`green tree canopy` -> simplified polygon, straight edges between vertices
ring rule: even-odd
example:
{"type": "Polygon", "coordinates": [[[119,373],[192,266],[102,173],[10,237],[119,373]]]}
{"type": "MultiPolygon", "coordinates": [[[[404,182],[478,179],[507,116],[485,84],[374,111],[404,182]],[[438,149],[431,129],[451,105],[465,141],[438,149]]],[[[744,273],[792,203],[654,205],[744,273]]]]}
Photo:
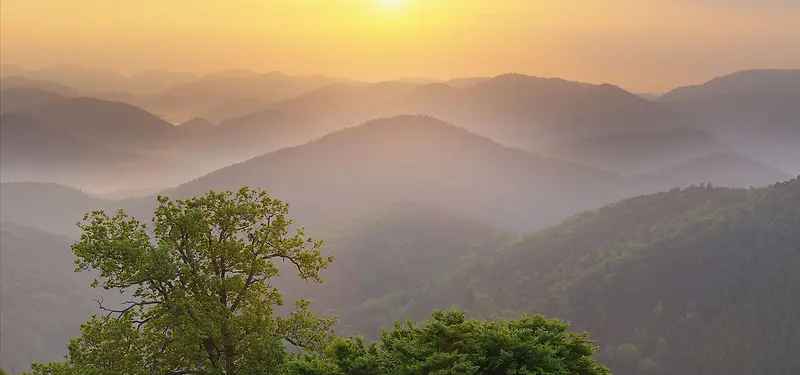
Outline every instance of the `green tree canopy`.
{"type": "Polygon", "coordinates": [[[416,325],[410,322],[403,325],[398,322],[393,329],[385,330],[379,342],[366,345],[361,338],[333,340],[321,355],[302,355],[287,365],[287,373],[294,375],[429,375],[433,374],[494,375],[516,374],[523,375],[545,374],[558,375],[593,375],[610,374],[606,368],[595,363],[591,357],[596,351],[585,333],[571,333],[567,331],[569,324],[539,316],[528,316],[514,320],[499,319],[492,321],[470,320],[464,312],[453,310],[443,312],[438,310],[433,313],[432,318],[416,325]]]}
{"type": "Polygon", "coordinates": [[[82,335],[70,342],[67,363],[34,364],[34,373],[59,375],[76,373],[84,375],[139,374],[263,374],[265,369],[274,368],[284,359],[284,343],[311,349],[324,347],[334,320],[318,318],[308,310],[309,301],[297,301],[289,314],[277,314],[275,309],[283,304],[281,293],[268,282],[279,274],[278,262],[289,263],[302,279],[320,282],[320,270],[327,267],[331,259],[323,257],[319,250],[321,243],[306,237],[302,230],[289,236],[288,205],[268,196],[265,192],[244,188],[236,192],[210,192],[199,198],[176,200],[160,197],[151,232],[142,224],[121,211],[114,216],[98,211],[87,214],[79,226],[83,233],[79,241],[73,245],[79,271],[96,270],[100,275],[93,285],[126,293],[131,298],[119,307],[104,306],[102,299],[98,303],[106,315],[94,318],[82,326],[82,335]]]}

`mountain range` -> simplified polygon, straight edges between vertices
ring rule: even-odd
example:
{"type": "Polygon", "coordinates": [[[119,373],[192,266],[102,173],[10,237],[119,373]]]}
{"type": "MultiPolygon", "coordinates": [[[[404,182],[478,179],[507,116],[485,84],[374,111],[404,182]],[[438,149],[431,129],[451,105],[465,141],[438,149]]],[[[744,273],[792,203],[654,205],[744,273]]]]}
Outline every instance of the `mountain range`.
{"type": "MultiPolygon", "coordinates": [[[[197,195],[209,190],[229,190],[244,186],[262,188],[279,198],[292,202],[295,214],[304,222],[309,222],[359,206],[404,201],[438,206],[508,231],[527,231],[554,223],[574,213],[598,207],[607,202],[648,192],[703,183],[725,186],[761,186],[790,178],[788,174],[761,163],[733,153],[713,153],[646,173],[627,176],[502,145],[458,127],[427,116],[400,116],[373,121],[337,132],[299,146],[285,148],[239,163],[231,165],[162,192],[172,198],[183,198],[197,195]]],[[[16,189],[3,192],[9,200],[46,202],[49,188],[36,190],[16,189]]],[[[149,213],[155,200],[151,197],[125,202],[123,207],[149,213]]],[[[69,226],[76,219],[71,216],[69,226]]]]}
{"type": "Polygon", "coordinates": [[[458,306],[481,318],[543,313],[569,320],[576,330],[589,330],[601,348],[597,358],[616,374],[787,374],[800,372],[799,281],[795,271],[800,263],[800,162],[800,70],[763,70],[739,72],[656,96],[636,95],[612,84],[595,84],[517,74],[438,81],[417,78],[371,83],[338,78],[231,70],[207,75],[154,71],[128,76],[110,71],[69,66],[34,71],[4,64],[0,70],[0,205],[2,252],[2,361],[24,371],[31,361],[58,360],[80,323],[96,311],[89,275],[75,275],[69,246],[81,233],[75,225],[90,210],[124,211],[148,224],[160,194],[176,200],[249,185],[289,203],[293,229],[303,227],[313,238],[324,240],[322,252],[335,258],[320,284],[274,280],[287,297],[315,299],[314,312],[340,318],[336,333],[375,336],[396,319],[428,317],[432,309],[458,306]]]}
{"type": "MultiPolygon", "coordinates": [[[[17,85],[2,92],[2,113],[23,112],[73,138],[116,151],[162,157],[161,167],[171,171],[185,171],[169,181],[145,180],[147,186],[176,184],[222,167],[286,147],[299,145],[337,130],[361,124],[375,118],[411,113],[431,115],[512,147],[518,147],[541,154],[627,175],[654,173],[677,164],[718,153],[734,153],[777,168],[790,174],[798,171],[796,143],[800,138],[796,100],[789,90],[795,71],[779,72],[783,85],[767,93],[772,76],[761,71],[739,72],[732,78],[722,77],[705,85],[680,89],[657,100],[646,100],[612,85],[595,85],[514,74],[444,83],[385,82],[373,84],[355,83],[320,77],[291,77],[275,73],[266,75],[244,72],[222,73],[179,84],[157,95],[159,103],[181,102],[198,103],[206,97],[222,101],[216,108],[223,111],[250,110],[262,106],[263,110],[227,119],[213,113],[215,127],[205,122],[202,130],[176,131],[175,126],[129,103],[50,92],[42,89],[41,81],[30,81],[30,87],[17,85]],[[753,116],[764,120],[743,130],[733,123],[721,132],[719,126],[731,118],[740,118],[736,111],[751,110],[753,116]],[[708,89],[706,95],[681,94],[726,81],[758,82],[763,75],[762,85],[726,84],[731,94],[719,95],[720,89],[708,89]],[[728,103],[711,111],[705,103],[708,99],[728,103]],[[749,95],[746,105],[730,102],[734,95],[749,95]],[[781,96],[777,101],[759,96],[781,96]],[[241,96],[230,94],[241,89],[241,96]],[[709,110],[714,117],[705,117],[709,110]]],[[[774,182],[749,179],[759,184],[774,182]]]]}
{"type": "Polygon", "coordinates": [[[798,162],[800,155],[797,145],[800,139],[800,70],[762,70],[740,72],[716,78],[704,84],[675,89],[658,99],[668,107],[689,116],[697,127],[727,142],[744,154],[761,159],[793,173],[799,173],[798,162]]]}
{"type": "Polygon", "coordinates": [[[238,185],[264,188],[276,196],[293,203],[293,210],[300,218],[319,218],[354,206],[408,199],[421,204],[435,204],[446,209],[468,214],[504,228],[525,229],[541,225],[614,198],[617,194],[614,174],[544,157],[518,149],[512,149],[457,127],[426,116],[401,116],[372,121],[360,126],[339,131],[300,146],[286,148],[227,167],[164,192],[169,197],[188,197],[210,190],[235,189],[238,185]]]}

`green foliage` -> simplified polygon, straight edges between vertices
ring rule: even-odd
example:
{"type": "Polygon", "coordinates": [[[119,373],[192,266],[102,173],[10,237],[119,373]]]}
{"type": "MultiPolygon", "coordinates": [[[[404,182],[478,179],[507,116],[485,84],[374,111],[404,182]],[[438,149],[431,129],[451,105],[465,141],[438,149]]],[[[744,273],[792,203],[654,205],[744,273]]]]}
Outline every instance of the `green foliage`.
{"type": "Polygon", "coordinates": [[[81,374],[94,375],[169,373],[220,374],[262,374],[265,366],[280,363],[283,357],[282,340],[299,347],[312,349],[323,347],[336,320],[317,318],[308,309],[309,301],[297,301],[288,316],[279,316],[275,310],[283,304],[281,293],[268,282],[280,274],[276,262],[281,261],[292,265],[301,279],[320,282],[320,270],[326,268],[331,260],[322,256],[319,249],[322,244],[305,236],[302,230],[289,236],[288,204],[271,198],[264,192],[244,188],[236,192],[210,192],[203,197],[173,201],[161,196],[153,221],[152,238],[144,225],[121,212],[111,217],[101,211],[88,214],[79,226],[84,232],[73,248],[79,271],[98,270],[100,278],[93,285],[127,294],[131,299],[117,308],[99,305],[108,315],[94,318],[82,326],[82,335],[69,344],[69,364],[35,365],[34,374],[59,374],[71,369],[81,374]]]}
{"type": "Polygon", "coordinates": [[[388,311],[390,319],[406,316],[416,319],[434,309],[456,305],[482,317],[506,316],[533,311],[569,320],[578,330],[589,330],[602,348],[597,358],[617,373],[694,374],[747,373],[780,374],[800,372],[800,323],[795,312],[800,311],[800,223],[800,179],[758,189],[734,189],[699,186],[633,198],[570,218],[561,224],[530,235],[464,267],[444,275],[409,292],[392,294],[363,304],[339,315],[342,322],[370,335],[372,326],[358,323],[388,311]]]}
{"type": "Polygon", "coordinates": [[[431,318],[419,324],[408,322],[405,326],[397,322],[393,329],[384,331],[379,342],[366,345],[361,338],[334,340],[321,355],[307,355],[299,357],[288,364],[287,373],[294,375],[370,375],[396,374],[400,375],[461,374],[469,375],[510,374],[528,375],[541,374],[564,375],[580,374],[591,375],[610,374],[605,368],[595,363],[590,357],[596,352],[585,334],[568,333],[568,324],[538,316],[528,316],[515,320],[498,319],[491,322],[467,319],[465,313],[455,310],[444,312],[436,310],[431,318]]]}
{"type": "MultiPolygon", "coordinates": [[[[513,320],[469,321],[461,311],[435,312],[432,319],[417,325],[409,322],[384,332],[380,342],[367,345],[360,339],[331,338],[330,333],[335,320],[319,318],[310,311],[310,301],[296,300],[292,309],[277,313],[284,300],[272,280],[287,268],[278,266],[277,261],[284,261],[295,269],[302,280],[321,281],[320,273],[332,260],[321,256],[320,243],[306,237],[301,229],[294,237],[288,234],[287,206],[261,192],[244,188],[237,193],[209,193],[200,198],[172,201],[160,196],[151,232],[142,224],[121,211],[113,217],[99,211],[88,214],[79,226],[84,233],[73,247],[78,271],[92,271],[99,276],[92,285],[120,293],[129,299],[116,308],[97,302],[106,315],[96,316],[81,326],[82,335],[69,343],[67,361],[32,365],[32,375],[44,375],[255,374],[476,374],[512,373],[606,374],[607,370],[590,360],[595,351],[585,334],[567,333],[567,324],[537,316],[513,320]],[[301,349],[293,354],[286,353],[287,342],[301,349]]],[[[486,228],[482,238],[494,239],[497,232],[486,228]]],[[[441,238],[430,233],[432,244],[441,238]]]]}
{"type": "Polygon", "coordinates": [[[74,368],[71,364],[67,363],[57,362],[52,363],[48,363],[44,364],[38,363],[32,363],[32,371],[28,374],[33,375],[83,375],[79,371],[74,368]]]}

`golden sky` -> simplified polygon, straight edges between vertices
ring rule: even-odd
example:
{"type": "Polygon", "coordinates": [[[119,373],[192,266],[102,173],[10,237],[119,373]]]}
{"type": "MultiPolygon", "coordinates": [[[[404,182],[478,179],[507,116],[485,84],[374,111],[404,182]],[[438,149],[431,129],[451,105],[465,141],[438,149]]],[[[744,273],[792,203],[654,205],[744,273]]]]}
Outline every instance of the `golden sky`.
{"type": "Polygon", "coordinates": [[[372,80],[392,79],[404,76],[442,78],[493,75],[514,72],[592,82],[612,82],[634,91],[661,91],[737,70],[753,68],[800,68],[800,0],[395,0],[395,6],[381,0],[0,0],[0,61],[35,68],[65,63],[115,69],[127,74],[152,68],[203,73],[227,69],[278,70],[291,74],[324,74],[372,80]]]}

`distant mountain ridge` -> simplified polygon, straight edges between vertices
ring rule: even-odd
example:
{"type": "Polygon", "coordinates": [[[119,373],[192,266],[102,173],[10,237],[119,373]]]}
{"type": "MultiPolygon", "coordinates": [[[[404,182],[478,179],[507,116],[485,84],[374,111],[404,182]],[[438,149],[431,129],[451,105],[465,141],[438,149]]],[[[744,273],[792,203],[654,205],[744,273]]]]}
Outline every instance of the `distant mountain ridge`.
{"type": "MultiPolygon", "coordinates": [[[[274,196],[291,202],[302,222],[312,221],[355,206],[401,201],[437,206],[509,231],[527,231],[553,223],[575,213],[627,196],[702,183],[726,186],[763,186],[788,178],[787,174],[741,155],[709,152],[685,161],[678,161],[646,173],[632,173],[628,176],[507,147],[458,127],[427,116],[400,116],[376,120],[333,133],[302,145],[284,148],[215,171],[161,193],[174,197],[189,197],[202,194],[209,190],[234,190],[244,186],[264,188],[274,196]]],[[[151,197],[135,208],[147,215],[155,200],[151,197]]],[[[634,157],[643,150],[634,148],[634,157]]]]}
{"type": "MultiPolygon", "coordinates": [[[[279,72],[261,73],[239,70],[223,71],[204,75],[154,70],[146,70],[130,76],[126,76],[106,69],[96,69],[73,65],[62,65],[36,70],[32,70],[5,64],[0,70],[4,88],[19,87],[39,88],[64,94],[70,91],[69,96],[86,96],[115,101],[120,101],[143,108],[173,122],[182,122],[194,117],[200,116],[218,106],[235,101],[251,99],[267,102],[286,99],[329,84],[339,82],[353,82],[347,79],[321,76],[290,76],[279,72]]],[[[233,111],[231,115],[242,115],[248,112],[233,111]]],[[[219,122],[225,118],[214,118],[219,122]]],[[[252,112],[262,108],[252,108],[252,112]]]]}
{"type": "Polygon", "coordinates": [[[84,97],[78,97],[44,104],[28,111],[32,116],[56,127],[60,130],[77,138],[96,143],[133,151],[146,150],[159,144],[168,141],[177,133],[173,125],[139,108],[124,103],[108,101],[84,97]]]}
{"type": "MultiPolygon", "coordinates": [[[[442,83],[421,84],[402,82],[386,82],[374,84],[346,84],[330,85],[287,100],[276,102],[261,111],[225,121],[219,127],[224,130],[227,123],[235,123],[247,129],[268,129],[279,125],[269,118],[270,114],[277,113],[304,118],[291,128],[297,139],[309,140],[340,129],[369,121],[375,118],[409,114],[429,115],[464,127],[477,134],[489,137],[503,144],[532,150],[552,142],[584,137],[596,136],[612,132],[646,132],[673,128],[683,122],[683,118],[669,110],[612,85],[595,85],[514,74],[507,74],[492,78],[471,80],[465,85],[442,83]]],[[[246,134],[239,134],[235,139],[246,139],[246,134]]],[[[256,140],[251,140],[244,144],[252,144],[256,140]]]]}
{"type": "Polygon", "coordinates": [[[80,91],[65,85],[48,81],[31,79],[18,76],[9,76],[7,77],[0,78],[0,91],[10,90],[11,89],[34,89],[51,92],[57,94],[68,97],[80,96],[80,91]]]}
{"type": "Polygon", "coordinates": [[[68,99],[70,97],[53,92],[36,88],[23,87],[7,88],[0,91],[0,113],[4,113],[23,112],[35,109],[37,107],[54,102],[68,99]]]}
{"type": "Polygon", "coordinates": [[[800,69],[793,70],[783,69],[769,69],[765,70],[751,70],[741,71],[718,77],[702,84],[677,88],[661,96],[658,100],[666,102],[689,101],[719,96],[746,94],[775,93],[795,94],[800,93],[800,69]]]}
{"type": "Polygon", "coordinates": [[[746,188],[751,187],[760,187],[787,180],[792,177],[788,173],[755,160],[735,153],[725,152],[717,152],[663,168],[654,172],[638,176],[643,186],[642,191],[657,191],[665,188],[680,187],[685,187],[693,184],[708,183],[718,186],[746,188]]]}
{"type": "Polygon", "coordinates": [[[538,150],[542,154],[600,168],[614,171],[628,175],[652,172],[682,162],[687,162],[694,158],[705,156],[726,150],[726,146],[715,138],[704,132],[697,129],[684,127],[664,131],[631,133],[614,133],[588,138],[584,138],[566,141],[551,145],[538,150]]]}
{"type": "Polygon", "coordinates": [[[800,147],[796,147],[800,139],[800,70],[757,70],[744,71],[716,78],[704,84],[676,89],[662,97],[659,101],[667,107],[688,117],[694,126],[711,134],[728,143],[738,152],[770,163],[792,173],[800,173],[800,147]]]}
{"type": "Polygon", "coordinates": [[[297,214],[318,217],[325,212],[335,212],[349,206],[409,199],[420,204],[432,204],[473,217],[481,216],[502,228],[526,229],[616,197],[614,174],[540,156],[520,150],[511,149],[452,125],[424,116],[400,116],[372,121],[363,125],[339,131],[303,145],[279,150],[217,171],[164,193],[170,196],[193,196],[211,189],[233,189],[244,186],[265,188],[275,196],[292,202],[297,214]]]}
{"type": "Polygon", "coordinates": [[[105,164],[111,165],[122,162],[137,162],[137,156],[133,154],[127,154],[114,151],[77,139],[58,129],[43,124],[31,116],[23,113],[9,113],[0,115],[0,131],[2,135],[0,139],[0,152],[5,171],[21,168],[42,169],[50,168],[55,169],[67,167],[77,170],[84,168],[92,168],[105,164]]]}
{"type": "Polygon", "coordinates": [[[169,114],[173,116],[194,117],[222,104],[237,100],[254,99],[267,102],[271,102],[290,98],[341,80],[325,77],[292,77],[279,73],[270,74],[220,75],[187,82],[173,86],[147,99],[146,106],[152,111],[169,114]]]}
{"type": "MultiPolygon", "coordinates": [[[[183,81],[158,94],[128,97],[126,93],[96,93],[105,98],[117,97],[120,101],[57,94],[36,86],[50,82],[21,79],[19,86],[2,91],[0,112],[26,112],[56,132],[98,148],[111,149],[120,153],[153,155],[163,160],[158,169],[174,170],[168,182],[159,180],[163,174],[155,173],[139,187],[176,185],[188,178],[287,147],[299,145],[341,129],[354,126],[379,118],[408,114],[431,115],[508,146],[517,147],[573,162],[628,175],[651,174],[682,162],[720,152],[733,152],[791,173],[800,172],[800,152],[795,143],[800,142],[800,97],[783,94],[795,84],[789,78],[783,79],[785,88],[766,93],[775,74],[793,76],[793,71],[744,72],[712,81],[711,87],[744,87],[737,96],[726,95],[688,101],[649,101],[613,85],[598,85],[509,73],[491,78],[469,78],[438,83],[397,82],[368,83],[343,81],[322,77],[293,77],[278,73],[263,74],[246,71],[232,71],[192,78],[183,74],[183,81]],[[184,103],[196,108],[188,112],[208,112],[219,118],[243,112],[256,111],[219,122],[218,126],[201,125],[190,127],[175,126],[146,110],[166,97],[162,104],[175,110],[184,103]],[[221,103],[206,109],[196,98],[210,98],[208,103],[221,103]],[[700,133],[721,140],[722,146],[700,133]],[[748,91],[747,87],[762,87],[748,91]]],[[[151,80],[172,73],[155,71],[141,74],[151,80]]],[[[73,184],[76,180],[53,180],[73,184]]]]}
{"type": "Polygon", "coordinates": [[[196,133],[206,133],[212,131],[217,125],[207,119],[200,117],[196,117],[177,125],[178,130],[180,131],[196,133]]]}
{"type": "Polygon", "coordinates": [[[0,238],[2,242],[3,362],[25,367],[32,360],[58,360],[78,324],[94,312],[84,275],[73,275],[69,243],[81,234],[75,223],[91,210],[124,211],[149,225],[159,195],[180,199],[249,186],[290,204],[291,228],[304,227],[311,238],[324,240],[323,254],[335,256],[321,286],[274,280],[286,299],[311,297],[316,312],[341,318],[337,333],[376,336],[378,327],[406,317],[422,319],[434,308],[463,307],[480,319],[543,313],[569,320],[576,330],[588,329],[601,347],[597,358],[616,374],[657,375],[800,374],[800,70],[743,71],[648,99],[615,86],[513,74],[435,82],[413,79],[368,83],[321,76],[295,77],[284,74],[234,70],[205,75],[151,71],[132,76],[72,66],[34,71],[3,65],[0,86],[0,238]]]}
{"type": "Polygon", "coordinates": [[[76,224],[87,213],[97,209],[106,209],[112,206],[109,202],[80,190],[63,185],[51,183],[17,182],[5,182],[0,184],[0,215],[3,221],[12,221],[18,224],[57,234],[75,235],[79,232],[76,224]]]}

